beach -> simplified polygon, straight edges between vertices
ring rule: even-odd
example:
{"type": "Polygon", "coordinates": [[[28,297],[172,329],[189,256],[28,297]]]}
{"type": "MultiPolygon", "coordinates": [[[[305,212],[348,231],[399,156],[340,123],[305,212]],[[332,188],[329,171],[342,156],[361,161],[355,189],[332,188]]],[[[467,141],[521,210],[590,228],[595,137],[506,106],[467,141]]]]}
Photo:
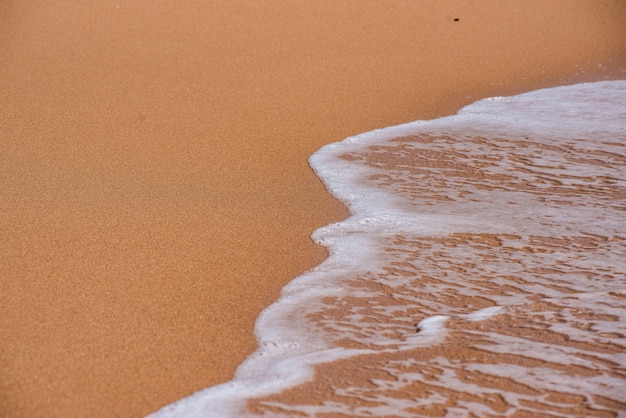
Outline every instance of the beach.
{"type": "Polygon", "coordinates": [[[0,126],[0,365],[0,416],[143,416],[196,391],[229,380],[235,369],[256,347],[253,329],[256,318],[290,280],[323,261],[327,252],[308,237],[316,229],[348,215],[344,207],[328,195],[306,161],[321,146],[358,133],[403,122],[445,116],[480,98],[505,95],[576,82],[626,78],[626,7],[621,1],[488,2],[472,5],[449,1],[424,4],[415,2],[220,3],[216,2],[107,3],[41,2],[2,4],[0,90],[2,107],[0,126]]]}

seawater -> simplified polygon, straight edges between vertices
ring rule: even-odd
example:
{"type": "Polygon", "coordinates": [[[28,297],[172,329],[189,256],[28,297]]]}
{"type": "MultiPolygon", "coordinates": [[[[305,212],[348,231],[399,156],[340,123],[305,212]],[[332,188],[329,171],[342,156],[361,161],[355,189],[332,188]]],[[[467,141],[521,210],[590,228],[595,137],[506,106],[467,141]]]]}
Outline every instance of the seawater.
{"type": "Polygon", "coordinates": [[[361,134],[324,147],[310,157],[310,164],[330,192],[348,206],[351,217],[313,232],[313,241],[328,248],[330,255],[323,263],[285,286],[279,299],[259,316],[256,326],[258,349],[239,367],[233,381],[198,392],[155,413],[154,417],[330,416],[626,416],[626,81],[608,81],[545,89],[516,96],[485,99],[463,108],[457,115],[429,121],[419,121],[361,134]]]}

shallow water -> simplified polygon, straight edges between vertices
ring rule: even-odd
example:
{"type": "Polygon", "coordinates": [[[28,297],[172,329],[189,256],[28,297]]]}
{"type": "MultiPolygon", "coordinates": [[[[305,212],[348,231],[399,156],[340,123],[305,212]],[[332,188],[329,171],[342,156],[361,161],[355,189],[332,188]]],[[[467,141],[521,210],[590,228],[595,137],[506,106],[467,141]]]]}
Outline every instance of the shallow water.
{"type": "Polygon", "coordinates": [[[260,315],[256,329],[260,349],[241,365],[233,381],[197,393],[158,412],[155,416],[520,416],[544,414],[550,416],[626,416],[626,81],[611,81],[541,90],[513,97],[486,99],[464,108],[456,115],[431,121],[421,121],[362,134],[325,147],[312,156],[309,162],[331,192],[350,208],[351,218],[317,230],[312,239],[328,248],[332,255],[321,265],[286,285],[279,300],[260,315]]]}

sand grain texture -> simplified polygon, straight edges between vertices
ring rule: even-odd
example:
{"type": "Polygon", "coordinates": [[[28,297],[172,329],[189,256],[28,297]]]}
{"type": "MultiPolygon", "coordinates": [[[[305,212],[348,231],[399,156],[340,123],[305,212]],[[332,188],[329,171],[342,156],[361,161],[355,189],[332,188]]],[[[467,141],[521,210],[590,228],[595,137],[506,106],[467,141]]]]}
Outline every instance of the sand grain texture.
{"type": "Polygon", "coordinates": [[[10,1],[0,4],[0,280],[0,416],[141,416],[201,388],[229,379],[237,365],[254,349],[253,323],[260,310],[273,301],[284,283],[322,260],[326,253],[307,238],[314,229],[346,215],[343,207],[329,197],[306,163],[306,157],[324,144],[373,128],[448,114],[481,97],[519,93],[531,89],[578,81],[626,77],[626,6],[622,1],[588,1],[378,2],[368,1],[330,2],[138,2],[10,1]]]}

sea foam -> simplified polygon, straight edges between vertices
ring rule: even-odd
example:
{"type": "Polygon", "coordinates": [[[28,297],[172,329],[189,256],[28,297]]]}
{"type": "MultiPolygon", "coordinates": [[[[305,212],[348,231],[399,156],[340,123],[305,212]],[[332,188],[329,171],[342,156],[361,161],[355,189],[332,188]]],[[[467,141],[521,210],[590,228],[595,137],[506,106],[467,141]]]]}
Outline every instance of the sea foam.
{"type": "Polygon", "coordinates": [[[330,192],[348,206],[351,217],[313,232],[312,240],[328,248],[330,255],[322,264],[287,284],[278,300],[262,312],[256,323],[258,350],[239,366],[232,381],[198,392],[154,413],[153,417],[314,416],[320,414],[343,414],[355,416],[458,416],[550,413],[554,416],[626,415],[626,81],[607,81],[540,90],[516,96],[485,99],[468,106],[452,116],[429,121],[419,121],[364,133],[326,146],[310,157],[310,164],[330,192]]]}

